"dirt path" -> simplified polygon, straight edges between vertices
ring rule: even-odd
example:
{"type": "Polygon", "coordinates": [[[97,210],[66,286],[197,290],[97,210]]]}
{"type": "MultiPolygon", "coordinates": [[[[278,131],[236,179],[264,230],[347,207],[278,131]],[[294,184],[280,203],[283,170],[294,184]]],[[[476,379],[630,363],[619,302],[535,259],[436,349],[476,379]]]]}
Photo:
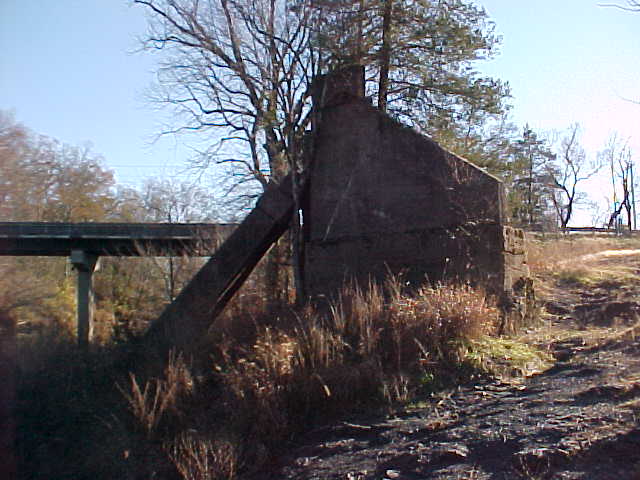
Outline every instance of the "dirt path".
{"type": "Polygon", "coordinates": [[[594,274],[594,278],[581,283],[557,285],[546,289],[548,316],[542,326],[525,334],[529,341],[549,349],[556,359],[555,365],[545,372],[528,378],[506,381],[494,380],[461,387],[429,401],[421,408],[403,412],[391,418],[361,418],[335,424],[312,432],[299,440],[288,456],[272,469],[253,478],[322,480],[335,479],[355,480],[392,479],[640,479],[640,330],[637,320],[640,309],[640,250],[622,253],[604,253],[583,258],[582,266],[594,274]]]}

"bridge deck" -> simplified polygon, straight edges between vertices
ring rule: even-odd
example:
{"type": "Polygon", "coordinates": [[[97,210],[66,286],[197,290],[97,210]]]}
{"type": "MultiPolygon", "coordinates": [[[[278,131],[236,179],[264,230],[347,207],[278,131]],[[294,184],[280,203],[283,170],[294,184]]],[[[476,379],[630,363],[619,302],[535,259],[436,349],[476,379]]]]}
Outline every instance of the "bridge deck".
{"type": "Polygon", "coordinates": [[[9,256],[69,256],[72,250],[80,250],[102,256],[170,256],[187,254],[198,256],[208,256],[212,254],[222,238],[226,237],[235,228],[236,224],[218,224],[196,223],[187,224],[167,223],[63,223],[41,222],[0,222],[0,255],[9,256]]]}

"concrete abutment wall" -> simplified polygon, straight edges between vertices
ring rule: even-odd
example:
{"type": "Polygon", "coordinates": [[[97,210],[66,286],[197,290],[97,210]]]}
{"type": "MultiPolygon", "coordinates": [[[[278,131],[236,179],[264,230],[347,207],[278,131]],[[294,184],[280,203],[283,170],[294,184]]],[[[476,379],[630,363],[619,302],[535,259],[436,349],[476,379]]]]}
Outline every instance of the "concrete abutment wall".
{"type": "MultiPolygon", "coordinates": [[[[316,85],[314,102],[316,110],[315,141],[307,201],[304,207],[305,279],[307,293],[313,297],[334,297],[346,281],[354,280],[364,286],[370,281],[383,282],[391,274],[402,274],[403,280],[417,285],[424,282],[461,281],[478,285],[500,298],[506,312],[517,312],[519,283],[526,283],[529,276],[523,232],[507,225],[504,210],[505,196],[502,182],[469,162],[443,149],[434,141],[395,121],[372,106],[364,96],[364,76],[360,66],[321,78],[316,85]]],[[[516,322],[508,319],[504,321],[505,331],[516,322]]],[[[523,306],[519,315],[527,316],[528,306],[523,306]]]]}
{"type": "MultiPolygon", "coordinates": [[[[471,282],[499,298],[504,314],[501,330],[508,331],[527,321],[533,310],[533,293],[529,277],[523,232],[506,225],[504,211],[504,190],[501,181],[461,158],[445,150],[432,140],[396,122],[373,107],[364,97],[364,73],[360,66],[320,78],[314,85],[313,144],[308,160],[310,170],[300,186],[304,223],[304,281],[307,295],[315,299],[336,297],[347,281],[355,281],[365,287],[371,280],[382,284],[392,273],[417,286],[427,281],[471,282]]],[[[150,328],[142,340],[146,353],[155,352],[161,359],[171,349],[187,350],[204,335],[219,313],[261,258],[289,227],[296,207],[293,200],[294,178],[290,173],[280,184],[270,183],[254,209],[150,328]]]]}

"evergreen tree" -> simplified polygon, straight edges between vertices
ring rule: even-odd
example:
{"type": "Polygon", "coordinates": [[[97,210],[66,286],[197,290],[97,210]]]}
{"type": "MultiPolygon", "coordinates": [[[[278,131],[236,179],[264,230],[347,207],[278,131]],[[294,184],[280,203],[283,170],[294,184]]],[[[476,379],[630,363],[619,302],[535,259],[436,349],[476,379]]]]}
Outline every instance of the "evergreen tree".
{"type": "Polygon", "coordinates": [[[508,167],[510,173],[508,197],[512,218],[517,225],[530,228],[541,228],[550,223],[552,209],[550,191],[550,174],[554,171],[551,163],[555,158],[548,145],[547,141],[539,137],[527,124],[523,129],[521,137],[512,144],[512,157],[508,167]]]}
{"type": "Polygon", "coordinates": [[[335,2],[322,2],[316,7],[324,21],[317,35],[321,56],[328,66],[359,63],[367,67],[368,92],[377,98],[378,106],[405,122],[433,135],[439,131],[456,129],[470,120],[481,124],[485,114],[498,115],[503,113],[509,92],[508,85],[498,80],[479,76],[473,67],[474,62],[490,58],[495,52],[500,40],[494,31],[494,26],[484,9],[464,0],[441,1],[433,0],[346,0],[335,2]]]}

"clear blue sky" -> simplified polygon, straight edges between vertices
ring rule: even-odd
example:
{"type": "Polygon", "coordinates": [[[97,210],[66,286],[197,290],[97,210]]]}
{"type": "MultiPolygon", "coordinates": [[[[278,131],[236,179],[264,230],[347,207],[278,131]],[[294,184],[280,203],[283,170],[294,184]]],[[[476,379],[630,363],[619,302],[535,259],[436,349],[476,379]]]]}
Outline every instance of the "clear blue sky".
{"type": "Polygon", "coordinates": [[[155,58],[147,54],[133,52],[140,47],[135,38],[146,30],[146,20],[140,8],[130,7],[127,1],[109,0],[0,0],[0,7],[0,103],[0,109],[14,111],[17,120],[33,130],[71,144],[92,143],[94,152],[104,155],[107,165],[115,169],[119,183],[135,183],[143,176],[171,174],[189,152],[175,148],[175,142],[167,138],[152,146],[152,141],[160,128],[163,113],[156,111],[145,99],[145,92],[154,79],[155,58]]]}
{"type": "MultiPolygon", "coordinates": [[[[109,167],[114,168],[120,183],[135,183],[145,176],[172,174],[180,167],[190,152],[169,138],[150,145],[162,122],[164,113],[156,111],[145,99],[144,93],[154,79],[155,58],[145,53],[132,53],[138,46],[136,36],[143,34],[147,25],[142,9],[117,0],[0,0],[0,109],[14,111],[18,121],[35,131],[72,144],[92,142],[95,152],[103,154],[109,167]]],[[[623,98],[640,99],[640,15],[600,6],[593,0],[481,0],[503,37],[501,53],[496,60],[478,66],[484,72],[510,82],[513,94],[513,115],[516,122],[542,130],[563,129],[573,122],[581,122],[585,128],[584,143],[591,154],[600,149],[609,134],[616,130],[624,138],[630,137],[636,159],[640,158],[640,106],[627,102],[623,98]]]]}
{"type": "MultiPolygon", "coordinates": [[[[613,8],[599,7],[598,3],[608,3],[613,0],[598,2],[591,0],[533,1],[483,0],[479,2],[485,7],[503,37],[502,54],[481,69],[492,75],[509,81],[513,92],[514,116],[520,124],[528,122],[537,129],[563,128],[574,122],[581,122],[587,131],[584,141],[590,149],[600,149],[610,131],[618,131],[622,135],[640,137],[640,106],[629,103],[624,98],[640,99],[640,13],[632,13],[613,8]]],[[[636,153],[640,154],[640,138],[635,138],[636,153]]]]}

